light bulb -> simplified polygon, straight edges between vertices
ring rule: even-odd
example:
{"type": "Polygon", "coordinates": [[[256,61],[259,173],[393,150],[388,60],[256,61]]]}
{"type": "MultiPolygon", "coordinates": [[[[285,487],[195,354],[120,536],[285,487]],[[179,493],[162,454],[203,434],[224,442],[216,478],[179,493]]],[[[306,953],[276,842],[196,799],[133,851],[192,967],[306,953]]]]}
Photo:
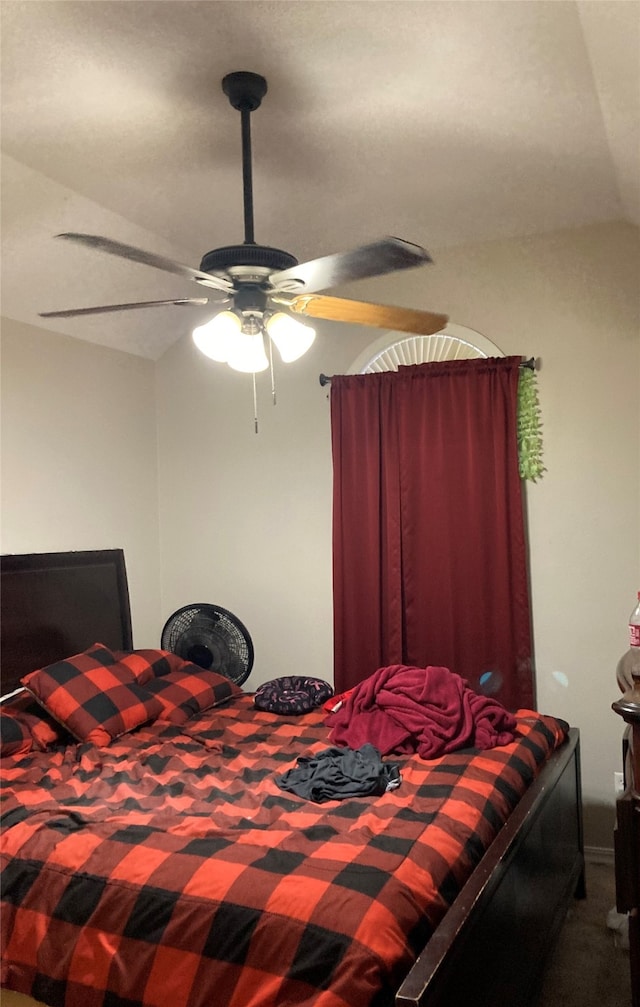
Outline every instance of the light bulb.
{"type": "Polygon", "coordinates": [[[266,325],[267,332],[275,344],[284,362],[291,362],[297,360],[311,347],[316,335],[314,328],[297,321],[289,315],[282,312],[277,312],[268,318],[266,325]]]}
{"type": "Polygon", "coordinates": [[[241,320],[232,311],[222,311],[207,322],[193,330],[192,337],[195,344],[202,353],[216,361],[224,363],[228,362],[233,345],[241,331],[242,325],[241,320]]]}
{"type": "Polygon", "coordinates": [[[235,370],[247,373],[254,373],[268,369],[269,363],[264,348],[262,331],[255,333],[238,332],[234,337],[227,359],[229,366],[235,370]]]}

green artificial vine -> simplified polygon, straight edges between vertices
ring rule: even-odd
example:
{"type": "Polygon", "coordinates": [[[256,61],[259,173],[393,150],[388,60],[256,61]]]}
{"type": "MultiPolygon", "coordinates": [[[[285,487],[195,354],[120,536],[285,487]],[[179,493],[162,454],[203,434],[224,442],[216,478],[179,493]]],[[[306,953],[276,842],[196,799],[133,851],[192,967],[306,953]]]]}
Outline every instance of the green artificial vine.
{"type": "Polygon", "coordinates": [[[541,429],[542,425],[535,371],[525,367],[520,370],[518,387],[517,422],[517,435],[520,477],[535,482],[546,470],[542,462],[542,436],[541,429]]]}

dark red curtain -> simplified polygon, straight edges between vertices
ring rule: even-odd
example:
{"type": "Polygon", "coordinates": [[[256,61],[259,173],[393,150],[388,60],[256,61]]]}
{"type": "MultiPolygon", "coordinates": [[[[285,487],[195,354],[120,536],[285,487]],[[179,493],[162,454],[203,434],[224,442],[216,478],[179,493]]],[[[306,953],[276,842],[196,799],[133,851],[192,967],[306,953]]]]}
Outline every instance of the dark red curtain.
{"type": "Polygon", "coordinates": [[[442,665],[463,676],[475,690],[492,695],[510,709],[534,706],[534,695],[527,562],[522,492],[517,453],[517,391],[520,357],[508,357],[431,363],[378,374],[333,377],[331,388],[331,410],[334,483],[333,538],[334,560],[334,668],[336,692],[345,691],[381,667],[399,663],[419,666],[442,665]]]}

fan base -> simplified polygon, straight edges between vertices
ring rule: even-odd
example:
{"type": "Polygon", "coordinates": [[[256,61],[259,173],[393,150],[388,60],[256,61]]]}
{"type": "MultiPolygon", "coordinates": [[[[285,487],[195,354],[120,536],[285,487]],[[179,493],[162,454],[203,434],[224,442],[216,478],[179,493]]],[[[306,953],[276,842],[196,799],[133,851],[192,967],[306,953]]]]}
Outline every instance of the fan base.
{"type": "Polygon", "coordinates": [[[266,268],[272,271],[284,270],[298,265],[298,260],[289,253],[279,249],[250,243],[239,245],[225,246],[208,252],[203,256],[199,269],[204,272],[215,273],[225,273],[234,266],[244,266],[266,268]]]}

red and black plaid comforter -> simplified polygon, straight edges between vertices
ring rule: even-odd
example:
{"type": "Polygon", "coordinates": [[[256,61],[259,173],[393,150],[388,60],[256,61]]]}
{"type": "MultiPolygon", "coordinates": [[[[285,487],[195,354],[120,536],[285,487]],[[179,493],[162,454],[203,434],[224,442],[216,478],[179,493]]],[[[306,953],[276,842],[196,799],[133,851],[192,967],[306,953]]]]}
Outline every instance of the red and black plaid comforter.
{"type": "Polygon", "coordinates": [[[437,760],[403,759],[401,788],[380,795],[314,805],[279,789],[274,778],[295,764],[297,758],[328,746],[321,710],[301,717],[283,717],[255,710],[250,696],[213,710],[179,728],[156,722],[101,749],[85,744],[3,760],[2,909],[2,985],[60,1007],[361,1007],[388,1004],[409,966],[542,762],[564,736],[556,721],[531,714],[519,718],[521,736],[516,743],[487,752],[460,752],[437,760]]]}

